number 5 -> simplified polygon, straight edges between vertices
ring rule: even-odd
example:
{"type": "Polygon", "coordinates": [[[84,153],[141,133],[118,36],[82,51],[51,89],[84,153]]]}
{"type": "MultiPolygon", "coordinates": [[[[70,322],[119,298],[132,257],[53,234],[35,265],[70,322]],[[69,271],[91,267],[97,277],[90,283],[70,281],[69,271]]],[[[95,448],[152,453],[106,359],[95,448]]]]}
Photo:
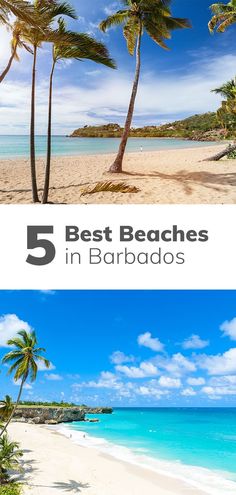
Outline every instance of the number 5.
{"type": "Polygon", "coordinates": [[[31,249],[42,248],[45,250],[45,254],[42,256],[34,256],[29,254],[26,260],[27,263],[38,266],[42,266],[51,263],[55,257],[56,251],[55,247],[53,243],[47,239],[38,239],[39,234],[53,234],[54,229],[53,226],[27,226],[27,249],[31,249]]]}

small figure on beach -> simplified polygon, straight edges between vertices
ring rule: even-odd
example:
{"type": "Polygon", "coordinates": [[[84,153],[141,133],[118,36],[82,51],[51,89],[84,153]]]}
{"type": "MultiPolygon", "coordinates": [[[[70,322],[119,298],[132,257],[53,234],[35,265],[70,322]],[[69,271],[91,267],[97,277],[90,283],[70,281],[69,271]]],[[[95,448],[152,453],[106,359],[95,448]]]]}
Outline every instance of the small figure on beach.
{"type": "Polygon", "coordinates": [[[143,146],[141,144],[140,149],[141,153],[143,150],[143,146]]]}

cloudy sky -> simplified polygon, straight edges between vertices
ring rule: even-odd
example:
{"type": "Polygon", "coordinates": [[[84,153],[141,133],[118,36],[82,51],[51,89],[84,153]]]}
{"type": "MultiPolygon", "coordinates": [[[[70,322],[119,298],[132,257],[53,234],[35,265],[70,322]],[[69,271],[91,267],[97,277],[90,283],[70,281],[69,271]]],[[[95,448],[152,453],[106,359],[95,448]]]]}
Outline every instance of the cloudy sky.
{"type": "MultiPolygon", "coordinates": [[[[56,291],[37,292],[33,291],[0,291],[0,358],[10,350],[5,342],[23,328],[36,330],[40,346],[46,347],[48,357],[51,363],[50,369],[46,370],[40,366],[37,381],[32,384],[28,381],[24,393],[24,399],[47,400],[64,400],[94,405],[135,406],[236,406],[236,292],[216,291],[56,291]]],[[[8,393],[15,397],[19,386],[7,374],[7,366],[1,366],[0,381],[1,396],[8,393]]]]}
{"type": "MultiPolygon", "coordinates": [[[[170,121],[197,113],[214,110],[219,106],[220,98],[211,93],[212,89],[234,76],[236,67],[235,28],[231,28],[223,35],[210,35],[207,26],[210,16],[209,6],[213,0],[198,0],[197,4],[188,0],[173,0],[173,15],[190,18],[193,29],[175,32],[168,44],[171,50],[167,52],[158,47],[145,35],[143,39],[142,52],[142,74],[137,102],[134,125],[156,124],[170,121]]],[[[82,125],[115,122],[123,123],[130,93],[135,61],[127,52],[125,41],[120,27],[111,30],[106,34],[102,34],[97,27],[100,21],[108,14],[119,8],[119,1],[109,2],[102,0],[72,0],[79,14],[79,20],[68,23],[71,29],[89,33],[106,43],[113,58],[117,61],[118,69],[113,70],[88,62],[76,62],[66,65],[62,63],[58,66],[55,77],[55,85],[53,119],[53,134],[67,134],[82,125]]],[[[7,78],[1,86],[0,97],[0,134],[28,134],[29,123],[30,78],[32,59],[31,55],[21,51],[21,63],[15,63],[7,78]]],[[[47,45],[40,50],[37,74],[37,134],[45,134],[46,126],[48,83],[51,59],[51,46],[47,45]]],[[[10,35],[1,26],[0,61],[0,68],[4,67],[9,56],[9,45],[10,35]]]]}

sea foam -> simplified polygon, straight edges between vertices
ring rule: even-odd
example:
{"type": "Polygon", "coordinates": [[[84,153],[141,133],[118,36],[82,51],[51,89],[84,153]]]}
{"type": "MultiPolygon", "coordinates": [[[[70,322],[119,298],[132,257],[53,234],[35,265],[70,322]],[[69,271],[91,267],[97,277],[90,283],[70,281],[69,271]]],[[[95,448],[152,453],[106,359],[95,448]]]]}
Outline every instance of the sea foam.
{"type": "Polygon", "coordinates": [[[75,443],[81,446],[94,448],[105,454],[109,455],[121,461],[147,469],[169,478],[180,480],[189,486],[200,490],[207,495],[236,495],[236,483],[227,478],[232,475],[224,472],[211,470],[206,468],[196,466],[186,465],[178,461],[168,461],[154,458],[149,455],[143,454],[143,449],[136,449],[135,452],[127,447],[114,444],[102,438],[89,435],[86,432],[73,430],[70,426],[64,424],[56,427],[53,426],[49,428],[57,431],[68,438],[75,443]]]}

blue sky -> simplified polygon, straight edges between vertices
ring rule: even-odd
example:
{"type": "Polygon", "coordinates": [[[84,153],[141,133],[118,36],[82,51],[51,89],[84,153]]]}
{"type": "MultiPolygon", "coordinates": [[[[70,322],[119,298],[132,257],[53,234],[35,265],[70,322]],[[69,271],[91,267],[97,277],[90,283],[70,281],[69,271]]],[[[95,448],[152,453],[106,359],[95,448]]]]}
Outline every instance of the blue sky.
{"type": "MultiPolygon", "coordinates": [[[[0,291],[0,358],[8,351],[6,341],[20,329],[36,329],[40,346],[46,347],[48,357],[52,363],[50,370],[41,369],[34,384],[28,383],[24,392],[24,399],[45,400],[64,400],[94,405],[131,406],[236,406],[236,291],[54,291],[0,291]]],[[[7,374],[7,367],[2,365],[0,377],[1,396],[8,393],[15,397],[19,388],[7,374]]]]}
{"type": "MultiPolygon", "coordinates": [[[[230,28],[225,34],[210,35],[207,26],[210,16],[209,7],[213,0],[200,0],[193,2],[186,0],[173,0],[173,16],[188,17],[191,21],[194,28],[174,32],[169,44],[171,49],[168,53],[159,47],[144,34],[142,48],[142,72],[134,121],[134,125],[155,124],[166,122],[194,114],[217,109],[220,103],[220,97],[212,94],[211,90],[227,80],[235,76],[236,59],[235,38],[235,27],[230,28]]],[[[127,52],[125,41],[120,27],[111,30],[106,34],[102,34],[97,27],[101,20],[119,7],[119,1],[91,0],[72,1],[80,15],[79,20],[70,22],[70,28],[91,34],[106,43],[118,66],[116,71],[88,62],[76,62],[69,64],[60,64],[57,69],[55,79],[53,122],[53,134],[67,134],[79,126],[87,124],[100,124],[108,122],[124,123],[131,87],[135,60],[127,52]]],[[[30,87],[30,75],[32,58],[29,54],[21,52],[21,63],[15,63],[9,75],[1,86],[0,101],[1,122],[0,127],[0,134],[28,134],[30,87]]],[[[37,133],[45,135],[46,125],[48,82],[50,67],[50,45],[41,48],[38,62],[37,81],[37,133]]],[[[2,29],[2,35],[0,49],[0,67],[4,67],[9,54],[9,34],[2,29]]]]}

